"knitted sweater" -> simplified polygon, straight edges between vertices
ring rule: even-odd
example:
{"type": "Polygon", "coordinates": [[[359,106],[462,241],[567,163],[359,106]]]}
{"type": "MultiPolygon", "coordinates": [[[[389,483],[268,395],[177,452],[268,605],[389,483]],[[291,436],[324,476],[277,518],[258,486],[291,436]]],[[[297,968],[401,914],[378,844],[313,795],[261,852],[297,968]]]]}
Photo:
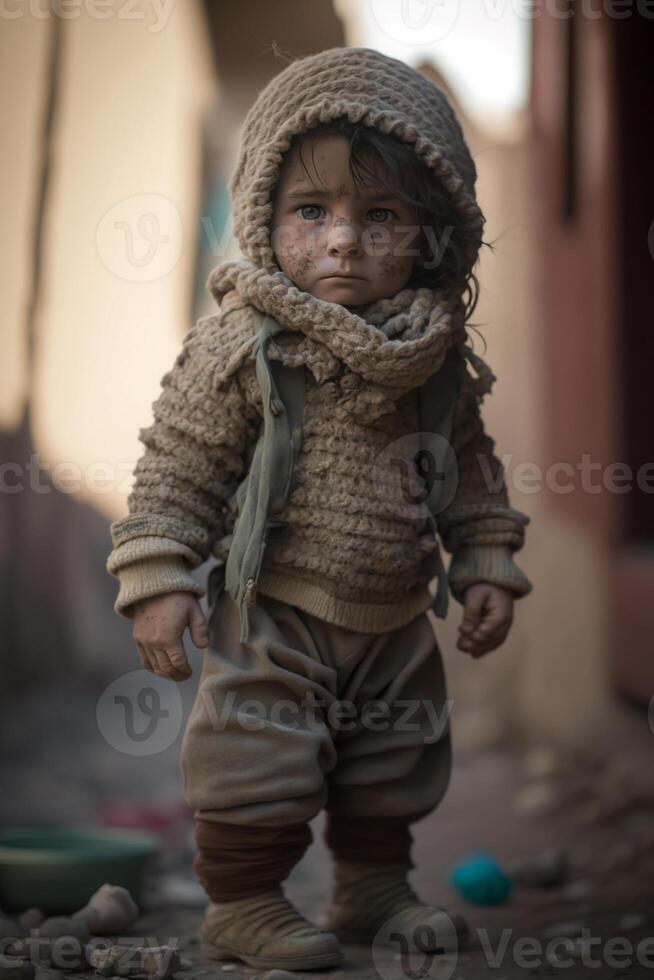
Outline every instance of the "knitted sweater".
{"type": "Polygon", "coordinates": [[[113,549],[106,566],[121,581],[115,611],[130,617],[135,600],[179,589],[205,594],[190,572],[213,554],[225,557],[236,517],[233,497],[259,433],[263,415],[252,350],[258,311],[272,314],[287,330],[271,343],[269,356],[308,368],[302,446],[296,457],[291,494],[265,549],[258,590],[348,628],[381,632],[401,626],[434,602],[427,585],[434,576],[437,543],[425,526],[426,508],[407,493],[406,478],[419,427],[415,389],[438,367],[453,344],[464,354],[452,438],[459,476],[448,504],[437,517],[441,543],[453,555],[449,571],[450,591],[461,602],[466,586],[481,581],[496,583],[522,597],[533,587],[511,556],[523,545],[527,517],[511,507],[493,440],[485,433],[479,407],[495,376],[468,344],[460,297],[445,290],[409,289],[373,303],[358,314],[300,291],[277,267],[269,241],[270,196],[279,163],[270,163],[291,132],[303,132],[312,122],[345,114],[357,119],[366,95],[378,114],[369,122],[405,135],[449,190],[463,217],[471,263],[478,248],[482,222],[473,194],[475,171],[457,123],[441,91],[407,66],[367,49],[335,49],[290,64],[259,96],[245,125],[241,155],[231,184],[235,230],[246,259],[217,266],[207,283],[219,306],[217,314],[200,319],[191,329],[153,407],[154,423],[139,433],[146,450],[137,463],[128,516],[112,524],[113,549]],[[415,125],[422,104],[421,131],[415,125]],[[322,68],[318,84],[312,67],[322,68]]]}

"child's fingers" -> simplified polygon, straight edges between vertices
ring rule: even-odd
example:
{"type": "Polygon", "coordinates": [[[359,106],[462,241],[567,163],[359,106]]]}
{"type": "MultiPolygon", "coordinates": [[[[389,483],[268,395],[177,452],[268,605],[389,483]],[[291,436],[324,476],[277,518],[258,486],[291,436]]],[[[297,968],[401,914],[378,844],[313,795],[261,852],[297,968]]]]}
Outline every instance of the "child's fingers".
{"type": "Polygon", "coordinates": [[[486,635],[478,631],[471,637],[465,636],[461,636],[457,645],[462,651],[469,653],[474,657],[480,656],[496,648],[504,642],[509,631],[510,623],[506,623],[505,625],[497,629],[491,634],[486,635]]]}
{"type": "Polygon", "coordinates": [[[512,606],[501,590],[496,590],[491,587],[477,587],[473,585],[466,591],[464,615],[459,630],[458,648],[474,657],[478,657],[496,648],[505,640],[512,622],[512,606]]]}
{"type": "Polygon", "coordinates": [[[467,637],[461,637],[459,643],[459,648],[468,652],[480,652],[494,649],[503,642],[507,635],[508,630],[500,630],[489,636],[482,636],[478,634],[473,638],[467,637]]]}
{"type": "Polygon", "coordinates": [[[198,649],[204,649],[209,646],[209,630],[207,621],[198,601],[191,608],[189,619],[189,626],[191,638],[193,642],[198,649]]]}
{"type": "Polygon", "coordinates": [[[479,657],[494,649],[499,645],[499,641],[495,639],[491,641],[477,642],[466,640],[461,640],[458,645],[462,651],[469,654],[474,658],[479,657]]]}
{"type": "Polygon", "coordinates": [[[173,669],[165,651],[147,644],[139,643],[139,651],[143,651],[141,658],[144,665],[149,671],[160,677],[167,679],[171,678],[171,670],[175,670],[173,669]]]}
{"type": "Polygon", "coordinates": [[[483,623],[475,632],[470,635],[464,636],[461,638],[477,646],[482,646],[489,643],[497,645],[498,641],[506,636],[508,631],[508,626],[506,629],[500,624],[483,623]]]}
{"type": "Polygon", "coordinates": [[[485,595],[483,591],[479,590],[475,590],[467,593],[463,616],[460,628],[464,633],[472,633],[478,626],[482,620],[485,600],[485,595]]]}
{"type": "Polygon", "coordinates": [[[149,671],[154,672],[152,663],[151,658],[145,645],[137,641],[135,641],[143,667],[149,671]]]}
{"type": "Polygon", "coordinates": [[[483,619],[478,625],[472,635],[473,637],[478,636],[483,639],[490,637],[502,628],[505,621],[505,616],[501,610],[496,608],[490,608],[485,614],[483,619]]]}
{"type": "Polygon", "coordinates": [[[154,647],[150,647],[151,658],[156,666],[155,672],[160,676],[167,677],[170,663],[164,650],[154,647]]]}
{"type": "Polygon", "coordinates": [[[156,657],[158,665],[158,675],[176,681],[180,681],[188,678],[192,673],[182,649],[182,660],[176,652],[176,662],[173,662],[170,655],[170,648],[163,648],[159,647],[154,649],[154,653],[156,657]]]}
{"type": "Polygon", "coordinates": [[[192,672],[181,640],[179,643],[169,646],[164,651],[168,658],[173,671],[178,675],[175,679],[181,679],[190,676],[192,672]]]}

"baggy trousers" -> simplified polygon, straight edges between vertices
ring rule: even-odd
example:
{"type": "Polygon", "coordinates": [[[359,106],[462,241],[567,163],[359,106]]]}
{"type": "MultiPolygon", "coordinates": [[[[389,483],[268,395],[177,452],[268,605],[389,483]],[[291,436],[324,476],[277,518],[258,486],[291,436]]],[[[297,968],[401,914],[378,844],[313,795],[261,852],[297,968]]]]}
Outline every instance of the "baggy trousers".
{"type": "Polygon", "coordinates": [[[212,603],[209,616],[210,644],[204,655],[198,692],[182,738],[181,765],[185,796],[194,813],[197,851],[193,869],[211,900],[229,901],[274,887],[286,878],[313,839],[308,822],[323,809],[327,810],[326,841],[336,859],[389,863],[410,860],[410,824],[435,809],[447,790],[451,769],[449,706],[441,654],[426,611],[404,626],[385,633],[366,633],[331,624],[299,608],[260,593],[251,611],[251,631],[247,643],[241,643],[238,607],[225,590],[212,603]]]}

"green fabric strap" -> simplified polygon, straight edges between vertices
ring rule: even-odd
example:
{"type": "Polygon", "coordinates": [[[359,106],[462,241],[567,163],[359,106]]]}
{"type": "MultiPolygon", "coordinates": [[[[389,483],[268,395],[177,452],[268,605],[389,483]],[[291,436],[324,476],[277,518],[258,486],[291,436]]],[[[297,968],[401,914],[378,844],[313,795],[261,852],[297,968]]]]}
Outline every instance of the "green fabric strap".
{"type": "Polygon", "coordinates": [[[432,609],[437,617],[445,619],[449,607],[448,576],[443,561],[437,531],[437,514],[441,511],[442,491],[448,484],[449,467],[453,466],[454,460],[451,443],[454,412],[459,389],[459,366],[462,356],[456,348],[450,347],[441,367],[418,388],[418,410],[421,450],[432,457],[432,471],[439,481],[430,488],[428,521],[433,531],[436,547],[435,554],[437,591],[432,609]]]}
{"type": "MultiPolygon", "coordinates": [[[[295,454],[301,447],[305,386],[305,369],[290,368],[275,360],[269,360],[267,350],[271,337],[285,329],[272,317],[267,315],[262,318],[253,346],[256,356],[256,371],[261,391],[264,417],[263,428],[253,453],[247,474],[236,492],[238,514],[224,571],[224,586],[240,608],[241,642],[246,642],[250,631],[248,609],[255,603],[257,582],[270,529],[284,523],[274,516],[282,511],[290,494],[295,454]]],[[[459,386],[458,371],[459,352],[451,347],[442,365],[417,391],[421,449],[432,457],[432,468],[443,486],[452,455],[449,451],[455,405],[459,386]]],[[[438,586],[433,608],[436,615],[445,619],[448,607],[448,580],[438,541],[436,515],[439,511],[439,490],[437,486],[431,489],[429,497],[429,518],[436,544],[436,570],[438,586]]]]}
{"type": "Polygon", "coordinates": [[[305,378],[304,370],[293,369],[268,359],[267,350],[270,338],[284,329],[273,317],[264,316],[252,346],[256,356],[256,371],[261,391],[264,419],[262,432],[257,442],[247,475],[238,488],[236,497],[239,511],[225,568],[225,588],[240,607],[241,642],[247,642],[250,628],[248,612],[256,600],[256,588],[269,530],[281,523],[274,515],[283,510],[290,491],[295,453],[300,448],[305,378]]]}

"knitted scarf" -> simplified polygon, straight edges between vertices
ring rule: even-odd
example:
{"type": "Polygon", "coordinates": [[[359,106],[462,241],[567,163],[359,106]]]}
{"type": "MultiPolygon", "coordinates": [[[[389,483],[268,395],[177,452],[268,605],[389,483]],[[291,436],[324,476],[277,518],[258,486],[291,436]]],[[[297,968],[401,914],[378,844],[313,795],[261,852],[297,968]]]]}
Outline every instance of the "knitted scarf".
{"type": "Polygon", "coordinates": [[[388,298],[378,299],[356,313],[341,305],[322,300],[298,288],[281,270],[271,273],[246,259],[221,263],[211,272],[207,285],[222,310],[216,325],[229,332],[223,339],[226,356],[213,382],[219,388],[250,353],[260,313],[269,314],[289,330],[270,343],[268,356],[292,367],[304,364],[318,382],[337,384],[339,409],[369,422],[393,410],[398,397],[422,384],[428,376],[438,370],[449,348],[455,344],[476,370],[475,389],[480,400],[490,390],[496,376],[468,344],[461,301],[427,288],[405,289],[388,298]]]}

